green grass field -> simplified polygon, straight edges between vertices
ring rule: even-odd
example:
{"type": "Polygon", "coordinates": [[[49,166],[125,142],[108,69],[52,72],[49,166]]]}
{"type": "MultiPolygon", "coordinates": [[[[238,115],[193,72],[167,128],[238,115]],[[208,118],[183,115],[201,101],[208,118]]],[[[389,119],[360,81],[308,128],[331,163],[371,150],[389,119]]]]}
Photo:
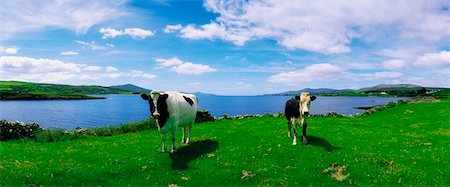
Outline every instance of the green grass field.
{"type": "Polygon", "coordinates": [[[65,142],[35,143],[28,141],[18,141],[0,142],[0,186],[33,185],[90,185],[113,185],[166,186],[172,184],[183,186],[258,186],[355,185],[390,186],[394,185],[411,186],[446,186],[450,184],[449,163],[450,133],[450,99],[445,99],[437,103],[405,104],[366,116],[354,118],[315,117],[309,120],[308,133],[310,145],[302,145],[292,146],[292,139],[287,137],[287,123],[283,117],[269,117],[227,120],[197,124],[192,129],[193,144],[180,146],[180,136],[177,140],[178,151],[174,156],[160,152],[161,145],[160,132],[153,130],[103,137],[89,137],[65,142]]]}
{"type": "Polygon", "coordinates": [[[131,94],[131,92],[107,87],[97,86],[77,86],[57,84],[32,83],[30,82],[7,81],[0,81],[0,100],[59,100],[94,99],[101,97],[94,97],[85,95],[88,94],[131,94]]]}

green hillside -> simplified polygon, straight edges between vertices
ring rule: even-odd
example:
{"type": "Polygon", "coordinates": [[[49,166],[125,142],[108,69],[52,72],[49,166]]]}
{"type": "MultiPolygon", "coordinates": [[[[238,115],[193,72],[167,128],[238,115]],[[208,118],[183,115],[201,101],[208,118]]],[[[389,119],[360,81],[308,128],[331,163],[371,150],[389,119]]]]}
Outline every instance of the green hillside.
{"type": "Polygon", "coordinates": [[[436,103],[414,103],[401,105],[373,114],[355,118],[321,117],[310,118],[308,127],[309,145],[292,146],[292,139],[286,136],[287,123],[283,117],[268,117],[227,120],[197,124],[193,127],[192,134],[193,143],[189,145],[180,145],[181,129],[178,133],[177,143],[179,150],[173,155],[160,152],[161,138],[159,131],[151,130],[105,137],[88,137],[70,141],[46,143],[35,143],[28,141],[18,141],[0,142],[0,186],[128,186],[278,186],[348,186],[352,185],[365,186],[447,186],[450,182],[449,164],[450,136],[450,123],[449,98],[436,103]]]}
{"type": "Polygon", "coordinates": [[[381,84],[371,87],[363,88],[355,90],[347,89],[341,89],[339,90],[323,88],[315,89],[306,88],[301,90],[295,91],[291,91],[283,92],[275,94],[268,94],[271,95],[296,95],[302,92],[308,92],[318,96],[374,96],[397,97],[404,97],[427,96],[434,96],[438,92],[443,92],[442,96],[446,94],[450,89],[448,88],[444,88],[424,87],[416,85],[408,84],[381,84]]]}
{"type": "Polygon", "coordinates": [[[64,100],[69,99],[101,99],[101,97],[97,97],[87,96],[87,94],[114,94],[131,93],[128,91],[106,87],[96,86],[77,86],[57,84],[31,83],[27,82],[9,81],[0,81],[0,100],[64,100]]]}
{"type": "Polygon", "coordinates": [[[110,86],[110,88],[112,88],[128,91],[138,93],[148,93],[152,91],[148,89],[147,89],[131,84],[124,84],[126,85],[122,85],[110,86]]]}

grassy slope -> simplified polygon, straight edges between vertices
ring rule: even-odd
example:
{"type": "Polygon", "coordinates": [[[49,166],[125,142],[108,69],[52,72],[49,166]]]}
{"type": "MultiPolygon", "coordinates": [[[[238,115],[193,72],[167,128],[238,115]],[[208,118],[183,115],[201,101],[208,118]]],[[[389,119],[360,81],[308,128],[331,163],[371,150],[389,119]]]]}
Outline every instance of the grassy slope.
{"type": "Polygon", "coordinates": [[[204,186],[219,185],[355,185],[450,185],[449,162],[450,112],[448,108],[450,100],[446,99],[439,103],[427,103],[403,105],[370,115],[357,118],[310,118],[308,130],[310,145],[291,146],[292,139],[286,137],[286,119],[273,117],[230,120],[198,124],[192,130],[194,143],[188,146],[179,146],[179,151],[174,158],[165,153],[160,153],[160,136],[158,131],[146,131],[107,137],[91,137],[72,141],[52,143],[0,142],[0,186],[32,184],[47,185],[160,185],[165,186],[169,184],[204,186]],[[349,165],[344,174],[350,174],[344,181],[338,181],[321,172],[331,164],[336,162],[342,165],[349,165]],[[257,175],[245,179],[241,179],[243,169],[257,175]]]}
{"type": "MultiPolygon", "coordinates": [[[[428,94],[420,93],[419,89],[423,88],[418,86],[419,87],[392,87],[388,88],[378,87],[367,88],[363,90],[344,91],[340,90],[325,92],[327,91],[317,93],[313,93],[314,95],[321,96],[370,96],[393,97],[411,97],[420,96],[437,95],[448,96],[450,89],[448,88],[435,88],[429,87],[425,89],[433,92],[438,90],[438,93],[428,94]],[[386,93],[379,93],[384,92],[386,93]]],[[[272,94],[275,95],[295,95],[299,93],[298,91],[296,92],[284,92],[280,94],[272,94]]]]}
{"type": "Polygon", "coordinates": [[[41,100],[46,99],[91,99],[96,97],[85,96],[87,94],[109,94],[132,93],[121,90],[98,86],[77,86],[54,84],[49,84],[35,83],[12,81],[0,81],[0,99],[5,100],[12,100],[16,99],[27,100],[37,99],[41,100]]]}

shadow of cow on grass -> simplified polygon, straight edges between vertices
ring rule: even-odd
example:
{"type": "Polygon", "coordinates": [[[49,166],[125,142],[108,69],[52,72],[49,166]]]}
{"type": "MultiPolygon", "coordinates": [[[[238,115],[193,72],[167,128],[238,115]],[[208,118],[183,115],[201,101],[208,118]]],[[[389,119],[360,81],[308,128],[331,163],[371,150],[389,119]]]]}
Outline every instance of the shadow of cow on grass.
{"type": "Polygon", "coordinates": [[[318,137],[312,136],[308,136],[308,144],[314,146],[322,147],[323,148],[327,151],[330,152],[334,150],[338,150],[342,148],[338,147],[332,145],[325,139],[318,137]]]}
{"type": "Polygon", "coordinates": [[[214,140],[203,140],[199,141],[193,142],[190,144],[185,146],[178,149],[175,153],[169,155],[172,161],[171,168],[175,170],[184,170],[188,169],[188,163],[199,158],[200,157],[209,153],[213,152],[218,149],[219,143],[218,141],[214,140]]]}

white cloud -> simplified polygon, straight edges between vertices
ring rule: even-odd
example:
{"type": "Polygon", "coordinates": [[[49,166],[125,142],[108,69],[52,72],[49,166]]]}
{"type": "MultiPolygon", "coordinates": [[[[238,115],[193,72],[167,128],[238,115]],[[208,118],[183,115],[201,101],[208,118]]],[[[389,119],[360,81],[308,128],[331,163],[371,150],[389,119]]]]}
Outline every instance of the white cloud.
{"type": "Polygon", "coordinates": [[[0,46],[0,54],[4,53],[7,54],[16,54],[19,50],[20,48],[13,46],[15,47],[11,47],[5,48],[2,46],[0,46]]]}
{"type": "Polygon", "coordinates": [[[115,38],[116,36],[120,36],[124,35],[122,30],[118,30],[110,28],[102,28],[98,31],[103,34],[102,38],[104,39],[111,38],[115,38]]]}
{"type": "Polygon", "coordinates": [[[5,51],[6,54],[16,54],[18,52],[19,48],[15,47],[10,47],[12,48],[6,48],[5,51]]]}
{"type": "Polygon", "coordinates": [[[59,55],[77,55],[80,53],[73,51],[64,51],[59,53],[61,54],[59,55]]]}
{"type": "Polygon", "coordinates": [[[138,28],[128,28],[124,30],[124,34],[128,35],[134,38],[143,39],[153,36],[154,34],[155,33],[150,30],[146,30],[138,28]]]}
{"type": "Polygon", "coordinates": [[[145,73],[141,75],[142,78],[151,79],[157,78],[157,76],[153,74],[147,74],[145,73]]]}
{"type": "Polygon", "coordinates": [[[406,62],[404,60],[398,59],[390,59],[392,60],[388,60],[381,62],[381,64],[382,68],[390,70],[394,70],[403,69],[406,67],[406,62]]]}
{"type": "Polygon", "coordinates": [[[147,30],[139,28],[127,28],[123,30],[118,30],[110,28],[102,28],[98,31],[103,34],[102,38],[104,39],[113,38],[120,36],[128,35],[133,38],[136,39],[144,39],[148,37],[150,37],[154,35],[154,32],[150,30],[147,30]]]}
{"type": "Polygon", "coordinates": [[[296,49],[296,48],[325,53],[325,54],[342,53],[350,52],[352,50],[345,45],[351,42],[348,41],[342,42],[330,40],[330,37],[319,35],[315,33],[305,32],[303,34],[284,38],[279,41],[281,45],[282,45],[289,49],[296,49]]]}
{"type": "Polygon", "coordinates": [[[19,0],[15,0],[13,1],[0,1],[0,14],[2,18],[2,25],[0,28],[0,38],[6,38],[13,37],[16,33],[42,30],[48,27],[53,27],[71,30],[79,34],[85,34],[93,25],[125,15],[125,12],[121,6],[127,1],[116,1],[98,0],[89,2],[74,0],[66,0],[62,1],[58,0],[39,1],[19,0]]]}
{"type": "Polygon", "coordinates": [[[127,72],[118,72],[117,68],[110,66],[105,67],[106,72],[100,72],[104,67],[73,63],[50,59],[15,56],[0,56],[0,79],[9,80],[29,81],[38,82],[43,82],[60,83],[69,80],[93,80],[122,77],[139,78],[152,79],[156,78],[156,75],[134,70],[127,72]]]}
{"type": "Polygon", "coordinates": [[[128,75],[134,78],[140,78],[153,79],[157,77],[156,75],[152,74],[145,73],[141,71],[135,70],[131,70],[131,71],[128,75]]]}
{"type": "Polygon", "coordinates": [[[215,23],[209,23],[211,24],[202,25],[200,29],[195,28],[195,25],[191,24],[181,29],[180,30],[181,37],[184,38],[198,40],[203,39],[207,39],[212,40],[218,38],[216,39],[221,39],[232,42],[236,45],[240,46],[244,45],[247,40],[248,42],[249,38],[244,35],[245,33],[234,32],[230,32],[226,30],[226,28],[222,25],[215,23]]]}
{"type": "Polygon", "coordinates": [[[83,70],[90,71],[99,71],[103,68],[99,66],[87,66],[83,68],[83,70]]]}
{"type": "Polygon", "coordinates": [[[125,74],[123,73],[111,73],[107,75],[111,78],[115,78],[113,79],[120,77],[124,77],[125,74]]]}
{"type": "Polygon", "coordinates": [[[432,46],[422,45],[424,44],[419,44],[419,46],[409,45],[405,45],[406,44],[398,46],[392,49],[383,49],[374,53],[375,55],[379,55],[385,57],[395,59],[401,59],[409,61],[410,60],[414,60],[417,56],[417,54],[422,54],[434,48],[432,46]]]}
{"type": "Polygon", "coordinates": [[[170,59],[157,58],[155,61],[158,65],[155,69],[170,68],[170,70],[179,74],[183,74],[200,75],[206,73],[215,72],[218,70],[207,65],[200,64],[196,64],[189,62],[185,62],[175,57],[170,59]]]}
{"type": "Polygon", "coordinates": [[[450,51],[442,51],[439,53],[428,53],[421,56],[416,59],[413,63],[414,66],[421,67],[437,68],[442,67],[449,67],[450,65],[450,51]]]}
{"type": "Polygon", "coordinates": [[[373,78],[378,79],[390,79],[399,78],[403,76],[403,74],[399,72],[388,71],[384,71],[382,72],[377,72],[373,74],[373,78]]]}
{"type": "Polygon", "coordinates": [[[141,71],[136,70],[132,70],[126,73],[120,72],[111,73],[107,75],[110,78],[118,78],[125,77],[138,78],[153,79],[157,78],[157,76],[153,74],[145,73],[141,71]]]}
{"type": "Polygon", "coordinates": [[[172,57],[174,58],[168,59],[158,58],[154,61],[158,63],[158,66],[163,67],[169,67],[183,64],[183,61],[175,57],[172,57]]]}
{"type": "Polygon", "coordinates": [[[79,74],[79,78],[82,80],[98,80],[102,78],[99,76],[94,76],[85,74],[81,74],[80,76],[79,74]]]}
{"type": "Polygon", "coordinates": [[[379,65],[375,63],[361,62],[338,62],[338,63],[341,67],[345,67],[345,69],[350,70],[348,69],[355,70],[371,70],[378,69],[379,67],[379,65]]]}
{"type": "Polygon", "coordinates": [[[96,50],[103,50],[108,48],[109,46],[110,48],[115,47],[111,44],[107,44],[104,46],[98,44],[94,41],[88,42],[82,41],[78,41],[77,39],[76,43],[77,43],[84,46],[88,47],[93,50],[95,51],[96,50]]]}
{"type": "Polygon", "coordinates": [[[200,75],[205,73],[216,72],[217,70],[207,65],[198,64],[194,64],[190,62],[185,62],[183,64],[171,67],[170,70],[175,72],[179,74],[189,74],[200,75]]]}
{"type": "Polygon", "coordinates": [[[370,1],[287,1],[270,0],[246,1],[207,0],[204,5],[208,11],[219,14],[218,18],[210,23],[198,26],[190,24],[181,28],[177,27],[166,30],[169,32],[178,31],[181,37],[195,40],[206,39],[212,40],[217,39],[231,42],[237,45],[243,45],[250,40],[263,39],[271,39],[276,40],[278,44],[289,49],[300,49],[327,54],[344,53],[351,51],[349,45],[353,39],[379,37],[374,40],[386,38],[386,32],[396,38],[429,40],[436,41],[449,36],[448,25],[450,19],[445,8],[448,3],[444,0],[429,1],[423,0],[415,1],[401,0],[392,2],[388,0],[370,1]]]}
{"type": "Polygon", "coordinates": [[[52,82],[70,79],[75,78],[78,73],[80,73],[85,65],[72,63],[66,63],[58,60],[44,59],[40,58],[40,59],[26,57],[14,56],[0,56],[0,70],[2,79],[11,79],[18,80],[35,81],[52,82]]]}
{"type": "Polygon", "coordinates": [[[267,80],[268,82],[273,83],[280,83],[288,85],[297,85],[304,82],[323,81],[333,80],[337,80],[342,78],[346,76],[347,72],[343,69],[338,66],[332,64],[324,63],[319,64],[315,64],[311,65],[299,70],[281,73],[271,76],[267,80]]]}
{"type": "Polygon", "coordinates": [[[386,80],[395,79],[402,78],[404,74],[400,72],[392,71],[380,71],[382,72],[367,73],[363,74],[353,73],[348,75],[348,77],[352,79],[353,81],[370,80],[386,80]]]}
{"type": "Polygon", "coordinates": [[[118,69],[112,66],[107,66],[106,68],[106,72],[114,72],[118,71],[118,69]]]}
{"type": "Polygon", "coordinates": [[[163,30],[164,33],[172,33],[181,29],[182,28],[181,24],[177,24],[175,25],[166,25],[166,26],[163,30]]]}

